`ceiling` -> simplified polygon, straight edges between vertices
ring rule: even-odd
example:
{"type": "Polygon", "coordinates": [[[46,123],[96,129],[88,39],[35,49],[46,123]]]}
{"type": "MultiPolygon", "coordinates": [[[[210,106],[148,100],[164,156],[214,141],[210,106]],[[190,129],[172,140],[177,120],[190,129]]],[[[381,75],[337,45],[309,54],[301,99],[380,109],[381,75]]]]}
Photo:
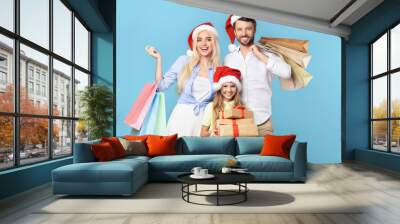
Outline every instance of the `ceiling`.
{"type": "Polygon", "coordinates": [[[236,14],[270,22],[306,29],[339,36],[347,38],[351,31],[351,25],[353,24],[381,3],[384,0],[250,0],[184,0],[169,0],[177,3],[197,7],[230,14],[236,14]]]}

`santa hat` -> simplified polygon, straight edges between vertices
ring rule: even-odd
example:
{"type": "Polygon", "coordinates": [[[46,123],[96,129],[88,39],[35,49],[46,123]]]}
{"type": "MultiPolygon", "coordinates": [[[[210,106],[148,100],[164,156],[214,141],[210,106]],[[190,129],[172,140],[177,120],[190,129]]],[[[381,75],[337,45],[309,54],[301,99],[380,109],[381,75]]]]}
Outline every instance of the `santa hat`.
{"type": "Polygon", "coordinates": [[[231,44],[228,45],[228,48],[230,52],[236,51],[238,47],[235,45],[234,44],[235,38],[234,27],[234,23],[239,19],[243,17],[235,15],[230,15],[227,20],[225,26],[226,31],[229,37],[231,44]]]}
{"type": "Polygon", "coordinates": [[[225,66],[220,66],[216,68],[213,79],[213,90],[215,91],[219,91],[217,90],[221,89],[222,85],[227,82],[231,82],[235,84],[239,92],[241,91],[241,81],[240,83],[241,77],[241,73],[239,70],[235,69],[225,66]]]}
{"type": "Polygon", "coordinates": [[[217,37],[218,37],[218,33],[217,31],[211,22],[206,22],[197,26],[193,29],[189,35],[188,40],[188,42],[190,49],[188,49],[186,53],[188,56],[192,56],[193,54],[193,42],[197,37],[199,33],[206,30],[211,32],[212,33],[217,37]]]}

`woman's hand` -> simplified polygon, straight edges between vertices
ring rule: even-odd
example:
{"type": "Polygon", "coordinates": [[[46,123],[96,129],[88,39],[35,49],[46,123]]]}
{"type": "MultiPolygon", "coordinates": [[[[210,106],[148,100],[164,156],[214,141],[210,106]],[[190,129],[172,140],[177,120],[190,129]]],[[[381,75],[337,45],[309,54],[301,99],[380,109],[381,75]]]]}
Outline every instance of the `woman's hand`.
{"type": "Polygon", "coordinates": [[[161,58],[161,54],[159,53],[155,47],[147,45],[145,48],[146,52],[151,56],[157,59],[160,59],[161,58]]]}

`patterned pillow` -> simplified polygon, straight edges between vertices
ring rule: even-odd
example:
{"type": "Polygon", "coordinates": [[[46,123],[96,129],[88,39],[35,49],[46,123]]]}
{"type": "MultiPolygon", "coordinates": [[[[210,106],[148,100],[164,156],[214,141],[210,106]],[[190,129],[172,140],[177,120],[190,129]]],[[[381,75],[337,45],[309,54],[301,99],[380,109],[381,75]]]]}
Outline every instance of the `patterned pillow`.
{"type": "Polygon", "coordinates": [[[147,149],[145,144],[144,141],[140,140],[127,140],[123,138],[119,138],[120,141],[122,145],[125,150],[127,155],[135,155],[146,156],[147,154],[147,149]]]}

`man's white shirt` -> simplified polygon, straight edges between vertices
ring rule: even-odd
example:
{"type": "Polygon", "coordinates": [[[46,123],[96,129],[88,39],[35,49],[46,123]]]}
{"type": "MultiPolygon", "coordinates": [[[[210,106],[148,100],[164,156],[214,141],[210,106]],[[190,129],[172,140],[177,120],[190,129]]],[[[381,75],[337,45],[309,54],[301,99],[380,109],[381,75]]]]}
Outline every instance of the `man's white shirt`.
{"type": "Polygon", "coordinates": [[[246,107],[254,113],[255,123],[258,125],[263,123],[269,119],[271,115],[272,80],[274,74],[282,78],[291,78],[291,68],[281,57],[269,52],[263,52],[268,58],[267,64],[261,61],[251,52],[248,53],[245,59],[243,56],[239,49],[228,54],[225,58],[224,65],[241,71],[242,79],[242,100],[246,107]]]}

